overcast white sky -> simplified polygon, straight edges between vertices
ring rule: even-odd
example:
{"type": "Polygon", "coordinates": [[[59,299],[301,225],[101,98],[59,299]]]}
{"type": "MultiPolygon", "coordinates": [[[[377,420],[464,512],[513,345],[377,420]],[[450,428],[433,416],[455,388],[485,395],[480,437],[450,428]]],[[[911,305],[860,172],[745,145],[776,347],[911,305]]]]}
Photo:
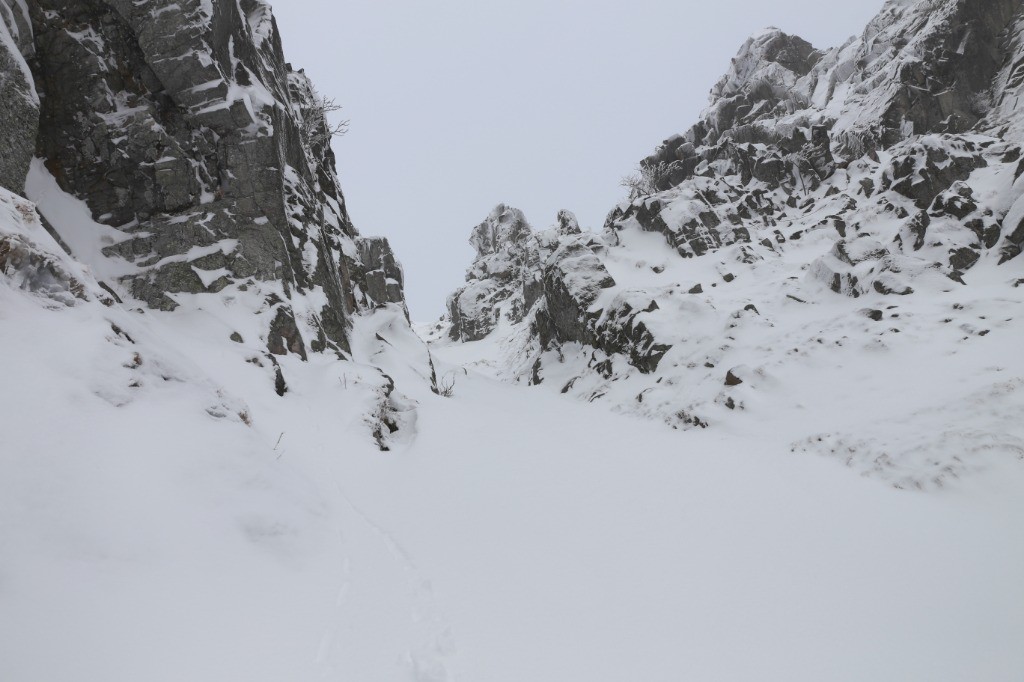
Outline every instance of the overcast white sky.
{"type": "Polygon", "coordinates": [[[310,74],[320,91],[341,103],[352,130],[334,143],[342,183],[354,222],[363,234],[388,236],[405,268],[412,318],[426,322],[441,315],[447,295],[461,284],[473,253],[466,241],[470,231],[499,202],[521,207],[535,228],[549,227],[561,207],[576,212],[584,228],[600,229],[607,212],[624,196],[618,181],[667,136],[688,129],[707,102],[707,94],[747,36],[769,24],[799,35],[821,48],[833,46],[858,33],[882,6],[882,0],[363,0],[272,0],[289,62],[310,74]]]}

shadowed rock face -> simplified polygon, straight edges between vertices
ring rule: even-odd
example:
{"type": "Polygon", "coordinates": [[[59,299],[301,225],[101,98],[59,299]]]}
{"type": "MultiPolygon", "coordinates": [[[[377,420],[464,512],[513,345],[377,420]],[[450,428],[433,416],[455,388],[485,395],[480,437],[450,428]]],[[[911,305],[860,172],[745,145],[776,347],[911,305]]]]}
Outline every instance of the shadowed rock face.
{"type": "Polygon", "coordinates": [[[4,103],[0,109],[0,148],[3,152],[0,156],[0,187],[21,194],[24,190],[25,180],[34,151],[34,142],[38,128],[39,114],[39,103],[25,59],[34,51],[31,24],[19,5],[11,0],[0,0],[0,102],[4,103]]]}
{"type": "Polygon", "coordinates": [[[993,80],[1005,59],[1005,33],[1022,6],[1019,0],[970,0],[922,3],[919,7],[901,12],[898,7],[888,7],[868,29],[884,31],[889,17],[900,27],[889,38],[894,49],[909,51],[913,58],[901,60],[895,68],[896,79],[882,120],[886,128],[885,142],[894,144],[908,129],[906,123],[910,123],[914,134],[937,132],[954,133],[963,132],[975,126],[985,115],[989,106],[987,100],[993,80]]]}
{"type": "Polygon", "coordinates": [[[284,60],[280,37],[268,5],[262,0],[40,0],[30,4],[34,46],[30,63],[42,104],[36,151],[62,189],[86,201],[96,221],[121,230],[125,237],[105,249],[108,256],[134,265],[120,283],[129,294],[156,309],[173,310],[183,302],[182,295],[218,292],[233,286],[265,299],[273,325],[268,340],[272,352],[305,354],[305,349],[348,352],[349,316],[361,309],[394,303],[404,306],[401,271],[385,239],[361,239],[350,221],[337,179],[325,119],[312,83],[284,60]]]}

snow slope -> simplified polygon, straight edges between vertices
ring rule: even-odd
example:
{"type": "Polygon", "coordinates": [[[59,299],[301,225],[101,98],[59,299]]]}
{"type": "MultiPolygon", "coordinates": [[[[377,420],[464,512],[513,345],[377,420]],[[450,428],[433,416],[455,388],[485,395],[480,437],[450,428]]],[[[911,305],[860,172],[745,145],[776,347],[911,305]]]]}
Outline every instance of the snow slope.
{"type": "Polygon", "coordinates": [[[1005,460],[962,489],[935,494],[907,493],[850,474],[832,462],[791,453],[783,429],[753,435],[707,431],[679,432],[531,388],[497,383],[473,372],[459,377],[453,399],[423,405],[419,438],[408,450],[386,458],[346,458],[340,463],[354,500],[395,537],[431,579],[434,592],[447,608],[457,649],[450,668],[459,680],[850,680],[1015,680],[1024,666],[1024,654],[1017,645],[1024,631],[1023,545],[1017,532],[1024,508],[1019,492],[1024,470],[1005,460]]]}
{"type": "MultiPolygon", "coordinates": [[[[753,410],[753,419],[714,430],[682,432],[542,390],[503,383],[462,365],[492,352],[495,340],[438,348],[440,375],[455,380],[452,398],[432,394],[421,343],[407,335],[403,312],[397,307],[357,318],[352,362],[315,354],[306,362],[282,356],[290,388],[282,398],[272,390],[270,369],[248,362],[254,349],[224,340],[231,302],[213,293],[174,313],[143,312],[101,300],[86,270],[77,265],[83,298],[54,295],[53,281],[26,278],[6,262],[0,292],[0,369],[7,389],[0,394],[0,548],[0,680],[47,682],[401,680],[755,680],[1014,681],[1024,667],[1023,570],[1024,469],[1013,457],[993,456],[983,471],[932,492],[906,491],[850,472],[838,462],[793,451],[794,436],[851,420],[808,399],[806,409],[753,410]],[[383,383],[380,366],[408,392],[400,429],[382,453],[371,433],[383,383]]],[[[18,234],[35,252],[73,269],[24,199],[2,196],[4,234],[18,234]]],[[[861,409],[883,394],[870,382],[843,389],[861,409]]],[[[1015,389],[1008,384],[1001,397],[981,396],[972,414],[1000,406],[1015,389]]],[[[925,434],[895,420],[887,427],[911,440],[925,434]]],[[[888,361],[883,372],[900,372],[901,354],[888,361]]]]}
{"type": "MultiPolygon", "coordinates": [[[[338,477],[321,477],[315,466],[344,451],[363,458],[380,454],[375,435],[388,384],[379,367],[389,365],[373,342],[359,349],[360,358],[378,363],[342,362],[318,353],[308,362],[282,357],[290,388],[282,399],[274,390],[274,376],[257,337],[260,322],[247,312],[233,314],[231,295],[209,295],[177,313],[155,313],[114,303],[94,282],[89,271],[66,255],[43,227],[30,202],[0,190],[0,368],[5,388],[0,399],[0,470],[0,680],[313,680],[333,671],[343,679],[390,680],[409,674],[422,641],[437,629],[408,617],[421,598],[404,562],[377,530],[346,502],[338,477]],[[247,321],[250,344],[227,341],[225,325],[247,321]]],[[[396,306],[360,321],[372,340],[375,333],[401,340],[405,313],[396,306]]],[[[416,340],[404,356],[418,363],[422,345],[416,340]]],[[[393,374],[408,382],[412,374],[396,364],[393,374]]]]}

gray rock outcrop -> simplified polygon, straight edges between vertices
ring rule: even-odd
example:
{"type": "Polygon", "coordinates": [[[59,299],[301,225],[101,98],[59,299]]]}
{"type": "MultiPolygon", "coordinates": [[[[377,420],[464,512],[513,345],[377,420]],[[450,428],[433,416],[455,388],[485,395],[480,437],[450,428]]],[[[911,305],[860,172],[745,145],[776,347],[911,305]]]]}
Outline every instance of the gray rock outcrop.
{"type": "MultiPolygon", "coordinates": [[[[1012,225],[1003,225],[1006,207],[986,189],[990,178],[975,171],[1021,174],[1020,121],[1018,90],[1024,81],[1024,4],[1019,0],[889,0],[861,37],[829,51],[817,50],[798,38],[770,28],[747,41],[711,95],[710,107],[687,133],[669,138],[640,165],[656,179],[653,190],[613,209],[605,226],[610,232],[632,224],[660,234],[684,257],[700,256],[732,244],[753,243],[773,252],[793,233],[802,216],[828,211],[817,227],[831,227],[844,239],[858,212],[883,210],[905,222],[886,254],[877,253],[875,272],[891,271],[894,261],[925,258],[921,247],[928,245],[928,265],[957,280],[988,251],[997,250],[1005,262],[1022,250],[1012,225]],[[909,243],[900,236],[908,231],[916,234],[909,243]],[[766,239],[756,233],[781,230],[766,239]]],[[[813,268],[835,291],[855,295],[868,288],[904,293],[912,288],[879,283],[875,277],[835,271],[834,263],[819,263],[813,268]]]]}
{"type": "Polygon", "coordinates": [[[601,257],[608,245],[596,235],[581,230],[575,215],[568,211],[559,211],[554,227],[535,232],[518,209],[499,204],[486,220],[473,229],[470,242],[477,251],[477,257],[467,274],[467,284],[449,297],[445,324],[449,338],[458,341],[474,341],[490,336],[501,324],[526,326],[542,351],[570,343],[596,347],[608,355],[621,354],[640,372],[649,373],[655,371],[661,358],[670,346],[657,341],[638,315],[655,310],[657,305],[649,300],[640,306],[631,297],[615,297],[602,304],[602,294],[617,286],[601,257]]]}
{"type": "Polygon", "coordinates": [[[473,229],[469,242],[476,250],[476,258],[466,275],[468,284],[449,298],[450,337],[456,340],[473,341],[481,339],[494,331],[504,314],[511,325],[517,325],[528,315],[544,341],[594,342],[593,317],[589,309],[601,291],[615,285],[596,252],[604,246],[581,229],[576,217],[568,211],[559,211],[556,225],[546,230],[534,232],[520,210],[501,204],[473,229]]]}

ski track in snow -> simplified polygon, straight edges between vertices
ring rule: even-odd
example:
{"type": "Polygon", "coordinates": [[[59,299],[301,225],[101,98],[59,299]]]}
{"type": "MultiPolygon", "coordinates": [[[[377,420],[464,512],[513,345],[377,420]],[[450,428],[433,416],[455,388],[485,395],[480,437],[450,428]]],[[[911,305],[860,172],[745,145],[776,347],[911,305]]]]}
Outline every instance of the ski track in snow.
{"type": "MultiPolygon", "coordinates": [[[[415,682],[446,682],[450,677],[444,658],[454,650],[450,631],[438,616],[431,582],[423,577],[413,557],[392,534],[377,524],[359,507],[352,500],[338,483],[337,491],[348,507],[370,528],[374,531],[396,560],[404,566],[410,588],[415,596],[411,617],[412,623],[429,623],[439,630],[438,636],[426,645],[408,652],[408,660],[415,682]]],[[[340,607],[350,587],[347,581],[339,592],[338,603],[340,607]]],[[[333,639],[337,634],[332,632],[329,636],[333,639]]]]}

